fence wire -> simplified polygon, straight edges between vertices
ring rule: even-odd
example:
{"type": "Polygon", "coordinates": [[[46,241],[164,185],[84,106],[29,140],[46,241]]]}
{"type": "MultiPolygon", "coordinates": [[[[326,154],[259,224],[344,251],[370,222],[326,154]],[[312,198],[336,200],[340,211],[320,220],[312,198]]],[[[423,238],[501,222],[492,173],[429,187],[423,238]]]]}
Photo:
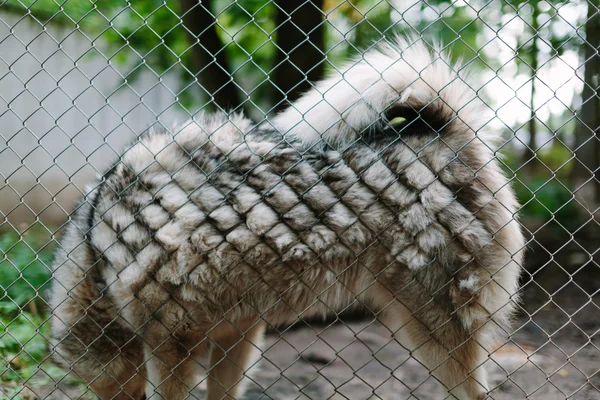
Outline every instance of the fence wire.
{"type": "Polygon", "coordinates": [[[385,399],[494,398],[600,399],[599,297],[600,109],[597,74],[600,69],[599,1],[494,1],[312,0],[92,2],[4,0],[0,8],[0,399],[385,399]]]}

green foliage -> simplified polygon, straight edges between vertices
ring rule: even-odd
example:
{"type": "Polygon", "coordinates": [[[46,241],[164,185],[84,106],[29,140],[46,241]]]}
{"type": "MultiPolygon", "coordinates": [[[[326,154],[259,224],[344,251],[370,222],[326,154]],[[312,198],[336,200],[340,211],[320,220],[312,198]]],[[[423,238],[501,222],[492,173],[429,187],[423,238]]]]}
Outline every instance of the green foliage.
{"type": "MultiPolygon", "coordinates": [[[[326,0],[323,11],[327,18],[325,25],[328,62],[334,66],[358,50],[368,47],[372,42],[397,33],[416,33],[431,42],[440,41],[451,48],[451,54],[468,62],[481,58],[489,65],[494,65],[494,56],[483,50],[490,34],[503,29],[503,24],[512,21],[522,22],[524,33],[517,36],[517,63],[521,69],[528,69],[540,55],[538,48],[550,48],[550,55],[560,55],[567,49],[580,45],[580,39],[574,38],[570,30],[556,29],[557,24],[564,23],[558,11],[570,2],[561,0],[549,3],[542,0],[525,0],[454,2],[439,0],[406,4],[406,9],[400,8],[399,3],[376,0],[326,0]],[[485,19],[487,14],[503,16],[497,20],[485,19]],[[418,16],[411,20],[409,14],[418,16]]],[[[43,24],[52,21],[67,30],[80,30],[94,42],[96,48],[89,53],[101,52],[122,74],[125,80],[134,80],[141,72],[150,70],[159,75],[168,71],[179,76],[181,88],[177,101],[186,108],[202,108],[206,100],[197,84],[197,71],[192,67],[190,37],[182,22],[183,9],[180,1],[138,0],[125,3],[119,0],[104,0],[100,2],[56,0],[8,0],[2,4],[3,10],[12,10],[20,14],[29,13],[43,24]]],[[[263,108],[268,108],[269,73],[274,66],[275,43],[277,39],[276,19],[277,7],[273,0],[257,0],[238,2],[227,0],[214,0],[200,3],[202,7],[207,7],[216,18],[216,29],[230,61],[231,74],[253,101],[263,108]]]]}
{"type": "Polygon", "coordinates": [[[507,167],[509,176],[516,174],[512,184],[522,208],[520,212],[521,219],[525,224],[534,226],[554,218],[563,226],[572,231],[581,226],[581,214],[574,199],[570,178],[571,166],[568,162],[573,156],[573,152],[555,140],[536,153],[537,160],[530,161],[537,164],[533,171],[522,167],[519,154],[511,151],[505,151],[506,157],[503,161],[507,167]]]}
{"type": "Polygon", "coordinates": [[[43,361],[47,353],[49,328],[43,316],[34,314],[28,311],[23,311],[14,318],[12,312],[5,313],[7,310],[0,310],[0,355],[2,358],[0,365],[0,373],[2,381],[6,381],[28,379],[36,372],[38,364],[43,361]]]}
{"type": "Polygon", "coordinates": [[[389,35],[393,33],[400,33],[400,29],[393,29],[394,25],[391,16],[391,7],[387,2],[367,1],[355,1],[353,6],[345,7],[340,10],[343,16],[351,22],[351,44],[348,48],[349,55],[352,55],[354,49],[366,49],[375,42],[383,39],[387,33],[389,35]]]}
{"type": "MultiPolygon", "coordinates": [[[[192,66],[191,41],[187,30],[182,23],[181,1],[139,0],[126,3],[116,0],[105,0],[101,2],[40,0],[8,0],[2,7],[21,13],[29,12],[42,23],[53,22],[68,30],[80,30],[97,45],[89,54],[100,52],[116,67],[127,81],[135,80],[142,71],[152,71],[159,76],[167,71],[179,75],[181,89],[178,98],[179,103],[188,110],[202,108],[206,102],[197,84],[197,72],[192,66]]],[[[412,6],[419,7],[423,17],[413,26],[402,19],[403,10],[396,10],[390,3],[377,0],[325,0],[324,11],[328,21],[325,25],[328,64],[334,66],[378,40],[398,33],[417,32],[433,41],[439,39],[446,44],[451,44],[454,56],[470,59],[479,55],[477,38],[483,24],[471,7],[453,6],[445,1],[433,1],[412,6]]],[[[241,2],[232,2],[228,0],[216,0],[202,3],[217,19],[216,29],[230,62],[231,73],[235,80],[259,107],[268,109],[269,74],[274,66],[277,35],[276,19],[277,7],[272,0],[257,0],[241,2]]]]}
{"type": "MultiPolygon", "coordinates": [[[[2,7],[22,14],[28,11],[42,23],[53,22],[68,30],[79,30],[94,41],[96,48],[88,53],[92,55],[99,51],[115,66],[127,81],[134,81],[143,71],[153,71],[157,76],[169,72],[177,74],[181,83],[178,101],[185,109],[202,108],[206,101],[196,83],[198,71],[193,68],[190,36],[182,21],[183,12],[180,1],[140,0],[125,3],[118,0],[105,0],[100,2],[40,0],[10,0],[2,7]]],[[[227,0],[217,0],[212,2],[202,2],[201,6],[209,8],[217,21],[215,27],[230,61],[231,72],[236,81],[255,102],[264,104],[266,81],[274,60],[275,48],[271,37],[275,35],[275,6],[271,0],[257,0],[233,4],[227,0]]]]}
{"type": "MultiPolygon", "coordinates": [[[[499,68],[493,54],[486,50],[487,43],[505,34],[516,40],[510,44],[518,54],[515,60],[521,74],[533,75],[532,67],[543,65],[552,57],[559,56],[569,49],[580,50],[582,39],[569,28],[561,12],[578,13],[575,9],[584,3],[564,0],[509,0],[494,2],[484,0],[462,1],[436,0],[408,3],[373,0],[324,0],[326,56],[329,65],[335,67],[350,56],[366,48],[373,42],[400,33],[418,34],[429,42],[440,41],[449,48],[451,54],[476,67],[499,68]],[[503,33],[504,29],[521,29],[521,32],[503,33]]],[[[67,0],[8,0],[2,4],[3,10],[12,10],[22,15],[28,12],[43,24],[53,21],[66,30],[80,30],[94,42],[94,48],[89,54],[102,53],[127,81],[132,81],[144,71],[152,71],[156,74],[178,73],[181,89],[177,96],[177,102],[192,113],[203,108],[206,102],[197,80],[198,71],[193,68],[189,33],[182,23],[182,1],[140,0],[125,2],[118,0],[105,0],[98,2],[67,0]]],[[[231,74],[236,82],[248,95],[251,101],[247,106],[267,110],[271,107],[269,92],[273,88],[268,78],[275,62],[277,31],[276,23],[278,9],[274,0],[258,0],[235,2],[228,0],[214,0],[201,2],[202,7],[208,7],[216,19],[216,30],[229,60],[231,74]]],[[[562,200],[568,204],[559,211],[569,216],[575,207],[563,184],[568,181],[569,166],[563,166],[573,154],[567,149],[553,146],[550,151],[542,151],[537,156],[548,166],[522,177],[525,188],[519,192],[520,201],[528,203],[532,218],[550,217],[546,208],[555,210],[562,200]],[[554,179],[546,172],[560,170],[554,179]]],[[[36,290],[22,279],[17,279],[18,269],[7,267],[7,280],[12,282],[7,296],[17,295],[17,303],[28,300],[36,290]]],[[[21,244],[16,263],[22,267],[32,262],[32,251],[21,244]]],[[[30,273],[31,282],[44,281],[44,270],[33,266],[30,273]]],[[[548,124],[562,127],[568,115],[548,124]]],[[[518,169],[519,158],[515,157],[513,168],[518,169]]],[[[35,266],[44,260],[35,260],[35,266]]],[[[545,130],[537,123],[538,130],[545,130]]]]}
{"type": "MultiPolygon", "coordinates": [[[[39,365],[47,356],[49,325],[47,321],[47,311],[43,297],[45,291],[48,287],[51,276],[50,267],[52,256],[52,247],[49,243],[49,233],[42,228],[33,227],[21,236],[13,231],[0,236],[0,291],[0,382],[22,381],[30,378],[39,371],[39,365]]],[[[21,391],[21,387],[13,387],[15,394],[21,391]]]]}
{"type": "Polygon", "coordinates": [[[41,296],[43,291],[47,289],[51,276],[52,244],[47,240],[49,236],[48,231],[44,232],[44,228],[34,228],[26,232],[21,238],[16,232],[9,232],[0,236],[0,269],[2,273],[0,277],[0,308],[4,313],[17,310],[28,305],[33,301],[36,307],[42,305],[41,296]]]}
{"type": "Polygon", "coordinates": [[[345,57],[352,55],[361,50],[368,48],[372,43],[397,34],[416,34],[423,37],[430,43],[441,41],[443,45],[449,45],[452,49],[451,53],[453,57],[470,59],[478,55],[477,37],[482,27],[482,22],[471,8],[452,6],[448,1],[440,1],[418,2],[411,5],[408,10],[396,8],[396,3],[384,2],[376,0],[357,0],[351,1],[331,0],[326,3],[326,9],[329,13],[327,28],[328,43],[345,49],[345,57]],[[343,36],[344,43],[332,43],[331,38],[340,29],[337,25],[348,25],[348,34],[343,36]],[[407,21],[407,12],[418,12],[419,19],[415,21],[407,21]],[[336,24],[334,20],[336,16],[345,22],[336,24]]]}
{"type": "Polygon", "coordinates": [[[276,50],[274,42],[277,38],[276,21],[276,8],[272,1],[266,0],[256,0],[231,4],[230,0],[217,0],[212,10],[218,19],[218,27],[217,32],[225,47],[234,79],[249,96],[253,103],[257,104],[262,110],[268,110],[271,106],[268,99],[271,86],[268,82],[270,72],[274,65],[276,50]]]}
{"type": "Polygon", "coordinates": [[[521,184],[514,184],[519,201],[523,208],[521,212],[526,221],[531,220],[544,221],[555,217],[563,226],[577,228],[580,224],[577,222],[579,218],[571,190],[564,182],[556,179],[548,179],[535,177],[525,185],[521,184]]]}
{"type": "Polygon", "coordinates": [[[61,1],[51,0],[8,0],[2,4],[3,10],[11,10],[22,14],[25,10],[29,10],[34,17],[44,24],[52,21],[63,24],[75,23],[82,20],[94,7],[89,1],[71,1],[65,0],[61,1]]]}
{"type": "Polygon", "coordinates": [[[545,58],[563,54],[565,50],[579,44],[579,40],[573,38],[568,30],[561,32],[554,27],[558,23],[565,23],[557,11],[564,5],[569,4],[567,0],[553,1],[551,5],[544,0],[511,0],[502,2],[501,9],[502,15],[511,15],[523,22],[524,30],[523,34],[517,36],[516,52],[518,56],[515,60],[520,70],[525,73],[530,74],[536,73],[532,69],[541,63],[540,49],[544,49],[546,53],[545,58]]]}
{"type": "Polygon", "coordinates": [[[485,54],[480,52],[480,48],[483,43],[477,43],[484,26],[482,21],[471,7],[463,6],[452,6],[448,1],[432,1],[422,5],[424,14],[435,16],[432,18],[423,18],[417,25],[417,29],[431,41],[436,42],[441,42],[445,47],[449,47],[451,56],[456,59],[460,58],[466,62],[483,55],[485,59],[485,54]],[[424,13],[427,9],[431,13],[424,13]]]}

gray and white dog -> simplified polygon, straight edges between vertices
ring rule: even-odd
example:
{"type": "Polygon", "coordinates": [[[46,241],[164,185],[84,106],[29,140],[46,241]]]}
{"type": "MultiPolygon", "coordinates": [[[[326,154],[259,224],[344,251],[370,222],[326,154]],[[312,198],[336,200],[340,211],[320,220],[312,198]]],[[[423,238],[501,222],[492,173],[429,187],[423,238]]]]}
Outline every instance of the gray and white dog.
{"type": "Polygon", "coordinates": [[[438,49],[432,52],[421,42],[398,39],[392,44],[379,45],[320,83],[272,121],[258,126],[241,115],[206,115],[170,131],[154,131],[143,135],[89,191],[73,214],[60,243],[54,267],[54,280],[51,298],[56,359],[85,379],[102,399],[185,398],[198,381],[199,362],[207,355],[207,399],[241,398],[246,369],[257,361],[265,327],[292,323],[299,318],[333,313],[351,304],[365,303],[409,350],[459,399],[483,399],[488,391],[484,367],[494,332],[507,325],[516,302],[524,239],[515,218],[518,205],[489,145],[494,136],[484,130],[477,95],[438,49]]]}

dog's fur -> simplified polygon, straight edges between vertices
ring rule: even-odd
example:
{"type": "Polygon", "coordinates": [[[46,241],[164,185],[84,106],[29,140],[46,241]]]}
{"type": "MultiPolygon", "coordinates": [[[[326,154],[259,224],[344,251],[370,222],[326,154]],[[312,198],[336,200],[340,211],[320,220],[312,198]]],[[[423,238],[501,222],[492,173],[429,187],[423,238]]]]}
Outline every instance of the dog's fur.
{"type": "Polygon", "coordinates": [[[83,377],[101,398],[136,399],[158,395],[170,400],[183,399],[194,386],[199,359],[209,353],[207,399],[239,398],[245,369],[256,362],[265,326],[294,323],[299,317],[330,314],[351,304],[365,303],[395,335],[458,399],[481,399],[487,391],[484,363],[493,331],[507,324],[515,304],[524,240],[514,216],[518,205],[488,145],[491,137],[476,119],[481,115],[476,96],[444,56],[432,52],[421,42],[403,42],[377,47],[319,84],[271,122],[256,126],[241,115],[203,116],[171,132],[157,131],[144,134],[86,195],[68,223],[55,263],[52,295],[53,329],[57,359],[83,377]]]}

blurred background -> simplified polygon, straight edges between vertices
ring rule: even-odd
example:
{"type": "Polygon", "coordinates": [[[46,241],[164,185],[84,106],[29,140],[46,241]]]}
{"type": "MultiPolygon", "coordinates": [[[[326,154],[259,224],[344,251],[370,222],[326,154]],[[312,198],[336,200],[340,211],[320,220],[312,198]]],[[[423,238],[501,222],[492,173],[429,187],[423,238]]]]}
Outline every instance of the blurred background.
{"type": "MultiPolygon", "coordinates": [[[[50,277],[49,264],[56,238],[87,183],[111,164],[128,143],[151,126],[167,127],[200,113],[219,109],[244,112],[259,123],[287,106],[314,82],[379,41],[400,34],[412,34],[431,44],[437,42],[472,71],[478,94],[490,109],[488,127],[500,133],[499,158],[523,206],[518,216],[528,237],[527,262],[523,269],[523,306],[514,332],[508,333],[510,368],[494,359],[500,371],[496,382],[507,396],[598,398],[598,351],[600,268],[598,263],[600,184],[600,99],[598,95],[600,64],[600,0],[541,1],[503,0],[444,1],[311,0],[117,1],[3,0],[0,5],[0,343],[2,392],[10,398],[34,396],[23,388],[39,378],[34,388],[57,387],[56,381],[69,383],[47,360],[47,307],[43,298],[50,277]]],[[[384,393],[411,393],[424,387],[420,398],[437,398],[433,389],[417,384],[416,388],[395,387],[384,393]]],[[[321,367],[310,373],[300,367],[297,373],[301,381],[309,373],[324,374],[321,367]]],[[[323,366],[329,368],[340,352],[336,349],[323,366]]],[[[353,322],[346,326],[373,326],[368,322],[353,322]]],[[[325,354],[332,348],[327,345],[316,353],[325,354]]],[[[316,399],[329,394],[321,387],[316,399]]],[[[306,341],[292,329],[287,334],[306,341]]],[[[316,334],[311,346],[326,335],[316,334]]],[[[44,397],[59,396],[50,389],[44,397]]],[[[419,379],[430,380],[425,372],[419,379]]]]}

